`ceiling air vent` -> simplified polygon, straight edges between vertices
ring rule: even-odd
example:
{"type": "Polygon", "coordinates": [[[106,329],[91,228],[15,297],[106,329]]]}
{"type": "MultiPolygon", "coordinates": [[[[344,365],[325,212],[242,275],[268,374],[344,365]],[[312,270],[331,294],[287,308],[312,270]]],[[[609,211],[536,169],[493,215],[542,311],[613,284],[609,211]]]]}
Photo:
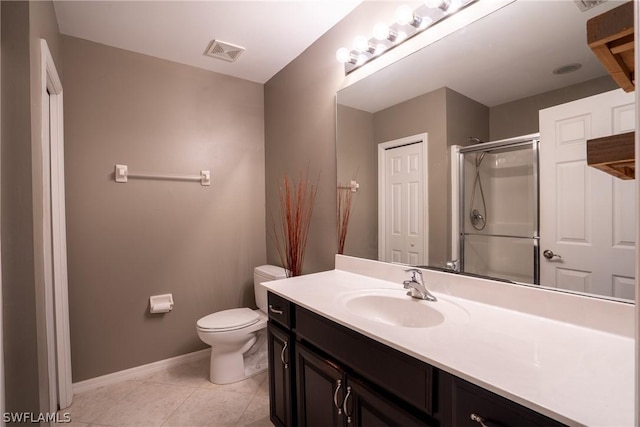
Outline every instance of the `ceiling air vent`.
{"type": "Polygon", "coordinates": [[[245,49],[245,48],[235,45],[217,40],[212,40],[204,54],[206,55],[215,58],[224,60],[229,62],[233,62],[237,60],[237,59],[245,49]]]}
{"type": "Polygon", "coordinates": [[[574,1],[578,7],[582,12],[586,11],[592,8],[601,3],[605,2],[607,0],[574,0],[574,1]]]}

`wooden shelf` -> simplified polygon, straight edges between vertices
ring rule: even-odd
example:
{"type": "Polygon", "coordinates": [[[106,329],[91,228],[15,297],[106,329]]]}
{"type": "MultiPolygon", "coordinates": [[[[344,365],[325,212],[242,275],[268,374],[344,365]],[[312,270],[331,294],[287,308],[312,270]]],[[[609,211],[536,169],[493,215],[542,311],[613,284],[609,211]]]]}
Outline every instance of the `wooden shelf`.
{"type": "Polygon", "coordinates": [[[630,1],[622,5],[587,21],[587,41],[589,46],[619,86],[628,93],[635,89],[634,37],[634,1],[630,1]]]}
{"type": "Polygon", "coordinates": [[[635,132],[630,132],[611,136],[587,140],[587,164],[621,179],[628,180],[635,178],[635,132]]]}

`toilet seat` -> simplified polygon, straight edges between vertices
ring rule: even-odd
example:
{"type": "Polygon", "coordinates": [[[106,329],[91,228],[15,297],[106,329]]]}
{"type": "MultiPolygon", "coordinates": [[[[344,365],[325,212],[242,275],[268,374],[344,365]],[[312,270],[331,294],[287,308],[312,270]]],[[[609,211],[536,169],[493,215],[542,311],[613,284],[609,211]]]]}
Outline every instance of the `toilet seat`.
{"type": "Polygon", "coordinates": [[[202,331],[213,332],[217,332],[230,331],[244,328],[252,325],[256,323],[260,320],[260,315],[255,311],[248,308],[238,308],[234,309],[224,310],[205,316],[197,321],[197,328],[202,331]]]}

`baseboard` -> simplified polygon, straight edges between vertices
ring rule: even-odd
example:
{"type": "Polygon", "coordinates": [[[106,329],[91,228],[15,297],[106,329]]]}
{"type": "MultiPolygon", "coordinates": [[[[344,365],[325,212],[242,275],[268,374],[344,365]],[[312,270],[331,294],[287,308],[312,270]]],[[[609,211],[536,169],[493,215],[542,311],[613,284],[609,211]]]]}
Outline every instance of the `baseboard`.
{"type": "Polygon", "coordinates": [[[108,385],[127,380],[131,380],[146,375],[158,372],[167,368],[184,364],[210,357],[211,348],[206,349],[158,361],[132,368],[112,373],[82,381],[72,384],[74,394],[80,393],[96,389],[108,385]]]}

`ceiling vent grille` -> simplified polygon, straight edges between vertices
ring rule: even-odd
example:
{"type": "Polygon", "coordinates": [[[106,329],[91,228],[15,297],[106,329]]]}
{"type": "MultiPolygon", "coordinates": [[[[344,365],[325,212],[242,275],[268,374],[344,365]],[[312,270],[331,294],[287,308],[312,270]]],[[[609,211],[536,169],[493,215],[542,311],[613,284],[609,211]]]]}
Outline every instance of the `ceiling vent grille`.
{"type": "Polygon", "coordinates": [[[605,2],[607,0],[574,0],[574,1],[578,7],[582,12],[586,11],[592,8],[601,3],[605,2]]]}
{"type": "Polygon", "coordinates": [[[204,55],[223,60],[230,62],[235,62],[245,49],[245,48],[235,45],[217,40],[212,40],[209,45],[206,51],[204,55]]]}

